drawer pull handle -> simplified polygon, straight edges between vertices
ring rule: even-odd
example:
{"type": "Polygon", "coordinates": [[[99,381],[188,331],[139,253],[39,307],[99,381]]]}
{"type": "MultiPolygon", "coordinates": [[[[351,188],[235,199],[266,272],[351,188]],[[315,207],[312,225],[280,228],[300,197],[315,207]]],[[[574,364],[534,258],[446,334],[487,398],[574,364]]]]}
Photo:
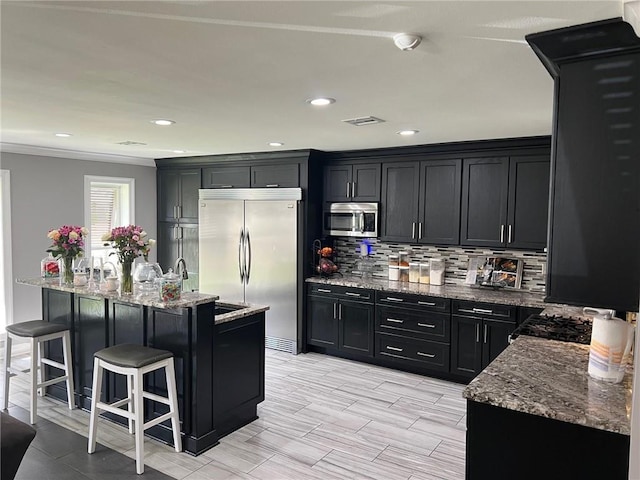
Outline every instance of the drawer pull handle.
{"type": "Polygon", "coordinates": [[[399,352],[402,352],[403,350],[404,349],[390,346],[386,346],[386,349],[399,352]]]}
{"type": "Polygon", "coordinates": [[[403,299],[392,297],[386,297],[386,300],[397,302],[403,302],[403,299]]]}
{"type": "Polygon", "coordinates": [[[419,351],[418,350],[417,355],[430,358],[433,358],[437,355],[433,354],[425,353],[419,351]]]}
{"type": "Polygon", "coordinates": [[[266,184],[266,187],[269,188],[275,188],[279,187],[279,184],[266,184]]]}
{"type": "Polygon", "coordinates": [[[422,327],[431,328],[435,328],[436,326],[432,324],[417,323],[418,326],[422,327]]]}
{"type": "Polygon", "coordinates": [[[345,292],[345,294],[349,296],[360,297],[360,294],[356,293],[349,292],[345,292]]]}
{"type": "Polygon", "coordinates": [[[386,321],[396,323],[404,323],[404,321],[402,320],[391,318],[387,318],[386,321]]]}
{"type": "Polygon", "coordinates": [[[474,313],[480,313],[489,314],[493,314],[493,311],[489,309],[486,309],[474,308],[472,309],[474,313]]]}
{"type": "Polygon", "coordinates": [[[418,301],[418,304],[423,305],[431,306],[435,306],[437,304],[433,302],[430,302],[418,301]]]}
{"type": "Polygon", "coordinates": [[[331,293],[331,290],[327,289],[318,288],[317,290],[318,292],[327,293],[331,293]]]}
{"type": "Polygon", "coordinates": [[[219,189],[220,188],[233,188],[233,185],[217,185],[219,189]]]}

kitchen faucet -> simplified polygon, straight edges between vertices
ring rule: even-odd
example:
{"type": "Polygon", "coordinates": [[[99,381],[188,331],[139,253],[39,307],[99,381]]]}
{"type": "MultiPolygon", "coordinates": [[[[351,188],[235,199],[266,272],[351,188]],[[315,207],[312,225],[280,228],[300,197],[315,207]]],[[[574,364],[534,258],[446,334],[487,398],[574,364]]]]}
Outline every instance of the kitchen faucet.
{"type": "Polygon", "coordinates": [[[174,267],[174,272],[177,274],[181,275],[184,280],[188,279],[188,273],[186,265],[184,258],[181,257],[176,260],[174,267]]]}

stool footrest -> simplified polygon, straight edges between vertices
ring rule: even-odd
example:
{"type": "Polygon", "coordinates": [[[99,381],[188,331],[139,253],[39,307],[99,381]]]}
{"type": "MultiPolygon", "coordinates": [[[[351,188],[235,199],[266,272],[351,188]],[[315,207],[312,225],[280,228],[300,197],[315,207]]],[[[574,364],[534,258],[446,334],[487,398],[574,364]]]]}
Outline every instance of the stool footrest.
{"type": "Polygon", "coordinates": [[[145,398],[156,401],[162,403],[166,405],[170,405],[171,404],[168,398],[169,397],[164,397],[145,391],[143,391],[143,398],[145,398]]]}
{"type": "Polygon", "coordinates": [[[126,418],[131,420],[135,420],[135,413],[115,407],[111,404],[101,403],[103,402],[99,402],[95,405],[97,409],[109,412],[126,418]]]}
{"type": "Polygon", "coordinates": [[[63,370],[65,370],[65,368],[64,364],[45,358],[41,358],[41,363],[44,364],[63,370]]]}
{"type": "Polygon", "coordinates": [[[118,401],[108,404],[106,404],[116,408],[129,403],[130,401],[130,399],[129,398],[125,398],[118,401]]]}
{"type": "Polygon", "coordinates": [[[164,414],[159,417],[153,419],[148,422],[144,423],[143,427],[143,431],[149,428],[165,421],[172,418],[172,414],[173,413],[169,412],[165,414],[164,414]]]}
{"type": "Polygon", "coordinates": [[[67,380],[68,376],[64,374],[64,376],[57,377],[38,384],[35,386],[38,388],[46,387],[50,385],[56,384],[67,380]]]}

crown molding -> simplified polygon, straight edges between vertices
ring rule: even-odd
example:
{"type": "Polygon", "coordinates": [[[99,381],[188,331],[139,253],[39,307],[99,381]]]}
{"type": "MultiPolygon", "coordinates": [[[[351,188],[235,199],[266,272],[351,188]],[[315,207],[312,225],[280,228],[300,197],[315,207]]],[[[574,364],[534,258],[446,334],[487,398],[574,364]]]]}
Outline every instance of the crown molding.
{"type": "Polygon", "coordinates": [[[154,159],[138,157],[99,153],[79,151],[27,145],[8,143],[0,143],[0,152],[6,152],[20,154],[34,155],[54,157],[92,161],[105,162],[155,167],[154,159]]]}

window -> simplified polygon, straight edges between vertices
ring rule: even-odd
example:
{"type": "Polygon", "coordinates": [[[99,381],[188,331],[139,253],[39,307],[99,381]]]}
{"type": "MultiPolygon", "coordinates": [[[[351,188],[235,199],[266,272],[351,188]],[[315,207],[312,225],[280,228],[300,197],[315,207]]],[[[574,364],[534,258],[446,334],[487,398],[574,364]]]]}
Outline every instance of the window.
{"type": "Polygon", "coordinates": [[[103,261],[110,260],[115,263],[117,259],[113,256],[109,259],[112,249],[103,245],[102,236],[116,226],[123,226],[135,223],[134,216],[134,179],[128,178],[85,176],[85,225],[89,230],[89,237],[85,245],[85,257],[101,257],[103,261]]]}
{"type": "Polygon", "coordinates": [[[13,313],[12,264],[11,234],[11,216],[10,193],[10,172],[7,170],[0,170],[0,273],[0,314],[0,332],[4,332],[6,326],[11,318],[13,313]]]}

